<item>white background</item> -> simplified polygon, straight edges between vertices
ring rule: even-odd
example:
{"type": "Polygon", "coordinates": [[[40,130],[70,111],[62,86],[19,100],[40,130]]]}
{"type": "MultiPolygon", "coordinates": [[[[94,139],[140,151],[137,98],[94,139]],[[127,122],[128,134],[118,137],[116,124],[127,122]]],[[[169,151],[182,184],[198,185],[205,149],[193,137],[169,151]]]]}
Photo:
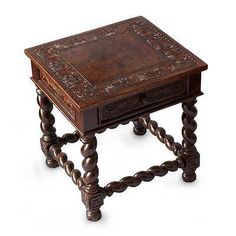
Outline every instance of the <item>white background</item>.
{"type": "MultiPolygon", "coordinates": [[[[194,1],[147,1],[101,1],[31,1],[10,1],[0,2],[0,47],[1,83],[0,100],[1,104],[0,129],[1,158],[0,183],[0,235],[78,235],[141,235],[145,234],[160,235],[235,235],[236,194],[235,149],[235,73],[236,55],[235,44],[236,40],[235,27],[236,18],[234,0],[216,1],[202,0],[194,1]],[[48,169],[45,164],[43,155],[40,149],[39,140],[41,134],[39,126],[38,110],[34,84],[28,79],[31,75],[30,62],[23,52],[25,48],[139,15],[143,15],[209,64],[209,70],[203,73],[202,91],[206,94],[198,99],[198,139],[197,146],[201,155],[201,167],[197,170],[198,178],[195,183],[187,184],[181,180],[181,171],[170,173],[149,183],[143,183],[137,188],[129,188],[125,193],[115,194],[110,198],[106,198],[102,208],[103,216],[102,220],[96,223],[88,222],[85,217],[85,210],[80,198],[80,193],[61,168],[48,169]]],[[[142,137],[133,136],[131,124],[97,135],[100,172],[100,182],[102,186],[111,181],[174,158],[172,154],[149,133],[142,137]]],[[[179,105],[151,115],[154,119],[179,141],[181,141],[181,109],[179,105]]],[[[64,149],[79,169],[82,158],[80,154],[80,143],[68,144],[64,149]]],[[[55,108],[57,130],[59,135],[75,130],[55,108]]]]}

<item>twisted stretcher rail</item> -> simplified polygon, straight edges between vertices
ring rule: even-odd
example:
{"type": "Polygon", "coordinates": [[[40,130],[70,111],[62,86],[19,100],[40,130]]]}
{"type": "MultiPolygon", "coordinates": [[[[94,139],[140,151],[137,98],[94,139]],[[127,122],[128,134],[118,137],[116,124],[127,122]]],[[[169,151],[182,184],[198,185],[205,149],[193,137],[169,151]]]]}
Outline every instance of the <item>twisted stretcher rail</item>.
{"type": "Polygon", "coordinates": [[[182,145],[179,143],[174,141],[174,138],[170,135],[166,134],[166,132],[164,128],[158,126],[157,122],[153,120],[150,119],[150,116],[142,116],[144,117],[140,117],[139,120],[143,125],[146,128],[155,136],[156,136],[161,143],[164,143],[167,148],[174,153],[174,155],[178,156],[179,152],[183,149],[182,145]]]}
{"type": "Polygon", "coordinates": [[[128,176],[123,178],[119,181],[115,181],[110,183],[104,187],[105,192],[107,196],[112,196],[113,192],[119,193],[124,192],[127,188],[128,187],[135,187],[141,184],[142,181],[147,182],[151,181],[156,176],[162,177],[168,173],[168,171],[172,171],[173,172],[178,170],[178,168],[181,168],[182,164],[181,160],[177,158],[176,160],[171,161],[167,161],[162,164],[159,166],[153,166],[146,171],[142,171],[138,172],[133,176],[128,176]]]}
{"type": "Polygon", "coordinates": [[[80,135],[78,131],[74,131],[73,133],[67,133],[62,136],[63,137],[58,137],[58,142],[60,146],[66,145],[68,143],[73,143],[77,142],[80,138],[80,135]]]}
{"type": "MultiPolygon", "coordinates": [[[[119,193],[123,192],[129,187],[135,187],[141,184],[142,181],[147,182],[153,180],[155,176],[161,177],[166,175],[169,171],[173,172],[179,169],[184,167],[184,163],[181,157],[181,152],[183,148],[181,144],[177,142],[175,142],[172,136],[167,134],[164,128],[158,126],[157,121],[151,120],[149,116],[144,116],[139,118],[140,123],[147,129],[155,136],[157,137],[159,141],[165,144],[165,146],[177,156],[176,160],[168,161],[165,162],[160,165],[156,165],[151,167],[146,171],[140,171],[132,176],[128,176],[123,178],[119,181],[114,181],[108,184],[102,189],[105,196],[112,196],[114,192],[119,193]]],[[[74,165],[72,161],[68,160],[67,156],[61,149],[62,146],[68,143],[73,143],[79,140],[80,136],[78,131],[74,131],[76,132],[64,134],[62,137],[58,137],[58,143],[51,146],[49,151],[53,157],[58,163],[72,179],[73,183],[77,185],[80,190],[84,183],[83,178],[80,171],[74,168],[74,165]]]]}
{"type": "Polygon", "coordinates": [[[68,160],[68,159],[67,155],[63,152],[62,151],[60,145],[56,144],[54,144],[50,147],[49,151],[53,157],[63,169],[65,169],[66,174],[70,177],[72,178],[73,183],[79,187],[79,189],[84,185],[83,180],[83,179],[81,176],[81,172],[77,169],[74,168],[74,165],[72,161],[68,160]]]}
{"type": "Polygon", "coordinates": [[[141,184],[142,181],[147,182],[151,181],[156,176],[162,177],[168,173],[168,171],[172,171],[172,172],[176,171],[180,168],[184,168],[184,164],[180,154],[182,150],[182,145],[174,141],[174,138],[170,135],[166,134],[166,132],[164,128],[158,126],[157,122],[151,120],[149,116],[140,117],[139,120],[145,128],[150,130],[151,133],[157,137],[159,141],[165,144],[167,148],[173,152],[177,156],[178,156],[176,160],[171,161],[167,161],[163,163],[159,166],[154,166],[150,167],[147,171],[141,171],[132,176],[128,176],[123,178],[119,181],[115,181],[110,183],[103,188],[107,196],[111,196],[115,192],[120,193],[125,191],[129,187],[135,187],[141,184]]]}

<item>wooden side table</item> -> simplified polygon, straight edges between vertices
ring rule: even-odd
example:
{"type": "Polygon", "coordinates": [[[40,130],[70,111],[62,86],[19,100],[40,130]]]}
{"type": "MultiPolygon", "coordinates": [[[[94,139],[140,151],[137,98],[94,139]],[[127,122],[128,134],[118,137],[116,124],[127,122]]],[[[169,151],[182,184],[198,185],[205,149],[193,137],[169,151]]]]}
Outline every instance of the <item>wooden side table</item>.
{"type": "Polygon", "coordinates": [[[26,55],[30,58],[32,67],[32,79],[37,88],[37,100],[40,108],[39,113],[41,121],[41,128],[43,135],[40,140],[42,149],[46,157],[46,163],[48,167],[53,167],[61,166],[79,189],[82,195],[82,200],[87,210],[87,218],[92,221],[98,221],[101,217],[100,208],[103,204],[105,197],[110,196],[115,192],[123,192],[129,187],[136,187],[143,181],[150,181],[156,176],[164,176],[169,171],[175,171],[180,168],[183,170],[183,180],[190,183],[196,179],[195,171],[199,166],[200,156],[195,146],[196,138],[195,131],[198,125],[194,119],[197,114],[196,104],[196,97],[202,94],[200,87],[201,81],[201,72],[207,69],[207,65],[162,31],[143,17],[137,17],[97,29],[30,48],[25,50],[26,55]],[[112,182],[103,187],[99,186],[97,161],[98,157],[96,150],[97,143],[95,134],[103,132],[108,128],[114,128],[121,124],[126,124],[131,121],[134,123],[133,134],[144,135],[147,129],[163,143],[176,156],[176,160],[165,162],[159,166],[152,166],[146,171],[140,171],[132,176],[124,177],[120,181],[112,182]],[[183,140],[182,145],[174,141],[173,136],[166,134],[165,130],[158,126],[157,122],[151,120],[149,114],[178,103],[182,103],[183,112],[182,117],[183,126],[182,131],[183,140]],[[81,152],[84,158],[82,162],[84,174],[80,172],[61,150],[62,146],[68,143],[74,143],[80,139],[82,143],[81,152]],[[66,134],[61,137],[57,137],[54,125],[54,117],[51,113],[54,104],[76,128],[76,132],[66,134]]]}

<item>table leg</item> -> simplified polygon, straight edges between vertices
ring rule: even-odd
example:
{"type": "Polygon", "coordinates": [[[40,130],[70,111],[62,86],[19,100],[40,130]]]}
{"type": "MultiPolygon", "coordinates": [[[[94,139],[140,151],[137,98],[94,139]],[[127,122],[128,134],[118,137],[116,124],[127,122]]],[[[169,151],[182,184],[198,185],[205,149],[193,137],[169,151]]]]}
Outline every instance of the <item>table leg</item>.
{"type": "Polygon", "coordinates": [[[200,163],[200,155],[197,150],[195,146],[197,139],[196,135],[194,133],[197,128],[197,124],[195,120],[193,119],[195,118],[197,114],[197,110],[195,106],[193,105],[198,101],[195,99],[189,99],[191,100],[184,101],[182,104],[183,112],[182,117],[182,121],[183,125],[182,132],[183,139],[182,143],[183,147],[182,156],[185,163],[185,167],[183,168],[183,172],[182,177],[185,182],[191,182],[195,181],[196,177],[196,173],[195,172],[198,167],[199,167],[200,163]]]}
{"type": "Polygon", "coordinates": [[[87,211],[86,210],[87,219],[91,221],[97,221],[102,217],[101,213],[100,208],[103,204],[103,200],[105,196],[101,188],[98,183],[99,182],[98,177],[99,172],[97,164],[98,158],[97,151],[96,153],[97,141],[95,135],[88,135],[86,136],[82,136],[80,139],[83,144],[81,148],[81,152],[84,157],[84,159],[82,163],[82,166],[85,172],[83,176],[83,178],[84,186],[81,188],[82,200],[86,207],[87,211]]]}
{"type": "Polygon", "coordinates": [[[55,119],[51,112],[53,108],[53,105],[47,97],[41,90],[37,88],[36,90],[37,94],[37,101],[40,108],[39,111],[39,115],[41,122],[40,126],[43,133],[43,135],[40,140],[42,150],[44,153],[46,157],[46,163],[48,167],[53,168],[57,167],[58,165],[57,161],[53,159],[52,155],[50,154],[49,149],[51,145],[56,143],[57,141],[56,130],[54,126],[55,119]]]}
{"type": "Polygon", "coordinates": [[[139,119],[135,120],[133,122],[134,125],[133,130],[134,134],[139,135],[143,135],[145,134],[147,130],[146,129],[143,125],[139,120],[139,119]]]}

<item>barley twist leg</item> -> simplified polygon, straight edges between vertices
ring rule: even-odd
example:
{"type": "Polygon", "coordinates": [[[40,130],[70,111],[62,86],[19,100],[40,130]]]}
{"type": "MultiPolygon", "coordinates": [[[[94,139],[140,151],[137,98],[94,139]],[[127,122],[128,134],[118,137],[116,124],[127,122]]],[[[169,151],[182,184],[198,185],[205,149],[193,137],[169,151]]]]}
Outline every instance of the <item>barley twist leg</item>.
{"type": "Polygon", "coordinates": [[[185,164],[183,171],[182,177],[185,182],[192,182],[196,180],[196,175],[195,170],[199,167],[200,163],[200,155],[197,150],[195,146],[197,139],[196,135],[194,133],[197,128],[197,124],[195,120],[193,119],[195,118],[197,114],[197,110],[195,106],[194,105],[197,101],[196,99],[192,99],[186,101],[182,103],[183,112],[182,117],[182,121],[183,125],[182,132],[183,139],[182,143],[183,149],[181,154],[185,164]]]}
{"type": "Polygon", "coordinates": [[[98,156],[96,151],[97,143],[96,137],[93,135],[87,136],[89,135],[85,136],[82,136],[80,139],[83,144],[81,148],[81,152],[84,157],[84,159],[82,163],[82,166],[85,172],[83,176],[83,178],[84,186],[81,188],[82,200],[86,207],[87,211],[86,210],[87,219],[91,221],[97,221],[102,217],[101,213],[100,208],[103,204],[103,200],[105,196],[102,188],[100,188],[98,182],[99,182],[98,177],[99,171],[97,166],[98,156]]]}
{"type": "Polygon", "coordinates": [[[40,126],[43,133],[43,134],[40,140],[42,150],[44,153],[46,157],[46,163],[48,167],[53,168],[57,167],[58,166],[58,162],[54,159],[49,151],[51,145],[56,143],[57,141],[56,130],[54,126],[55,119],[51,112],[53,108],[53,105],[46,96],[41,90],[37,88],[36,90],[37,94],[37,101],[40,108],[39,111],[39,115],[41,122],[40,126]]]}

